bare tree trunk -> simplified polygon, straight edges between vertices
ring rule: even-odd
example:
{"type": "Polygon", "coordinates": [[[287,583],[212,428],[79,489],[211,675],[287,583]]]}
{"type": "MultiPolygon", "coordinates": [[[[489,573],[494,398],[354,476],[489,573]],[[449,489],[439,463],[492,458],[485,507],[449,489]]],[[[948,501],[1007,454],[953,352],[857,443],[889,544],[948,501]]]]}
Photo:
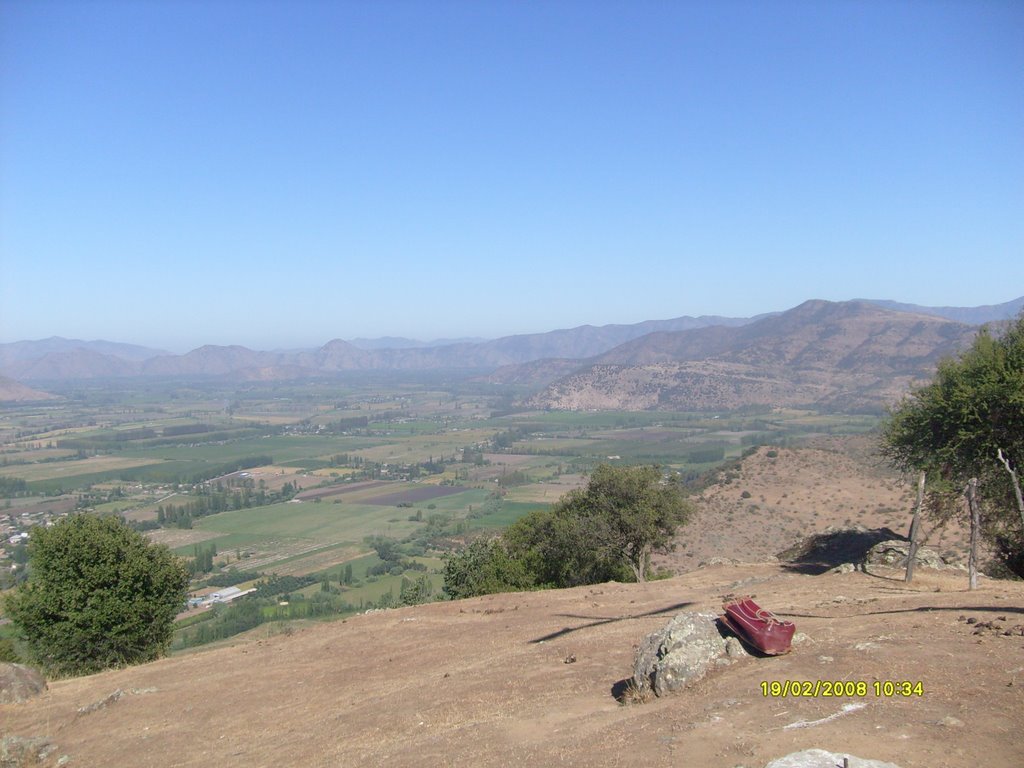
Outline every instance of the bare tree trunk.
{"type": "Polygon", "coordinates": [[[908,557],[905,578],[905,582],[910,583],[913,578],[919,544],[918,539],[920,520],[923,504],[926,474],[923,470],[919,476],[918,483],[917,498],[909,535],[910,543],[908,550],[908,557]]]}
{"type": "Polygon", "coordinates": [[[1004,466],[1010,475],[1015,493],[1016,499],[1022,522],[1022,526],[1024,526],[1024,499],[1021,488],[1018,473],[1012,468],[1008,458],[1004,457],[1001,447],[999,448],[997,454],[1000,461],[1004,466]]]}
{"type": "Polygon", "coordinates": [[[968,566],[969,570],[969,590],[977,589],[978,559],[978,541],[980,529],[980,512],[977,500],[977,478],[970,478],[967,487],[967,497],[970,513],[970,549],[968,566]]]}

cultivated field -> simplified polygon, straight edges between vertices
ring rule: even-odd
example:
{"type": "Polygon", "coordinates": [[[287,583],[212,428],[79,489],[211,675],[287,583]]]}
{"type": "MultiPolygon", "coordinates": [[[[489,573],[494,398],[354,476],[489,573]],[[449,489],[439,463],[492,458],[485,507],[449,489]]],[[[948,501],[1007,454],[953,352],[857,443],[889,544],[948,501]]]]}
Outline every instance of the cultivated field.
{"type": "Polygon", "coordinates": [[[844,444],[808,449],[826,439],[848,440],[877,423],[873,417],[766,409],[727,413],[627,412],[508,412],[494,407],[508,402],[507,393],[447,392],[411,383],[347,383],[252,385],[243,390],[170,385],[141,392],[82,388],[69,401],[0,411],[0,479],[10,495],[3,533],[11,535],[76,508],[121,515],[187,559],[214,548],[213,573],[198,573],[195,587],[231,573],[305,578],[303,592],[363,606],[399,592],[422,575],[436,592],[441,585],[439,554],[500,530],[531,511],[545,508],[586,482],[587,472],[600,463],[657,463],[691,483],[717,467],[743,459],[720,490],[707,489],[698,500],[698,518],[680,533],[678,550],[657,563],[680,573],[713,556],[770,556],[811,526],[852,523],[897,526],[906,516],[906,493],[891,473],[865,468],[873,460],[861,454],[849,460],[844,444]],[[386,563],[379,558],[380,541],[393,542],[401,551],[386,563]],[[786,461],[764,458],[769,447],[786,461]]]}

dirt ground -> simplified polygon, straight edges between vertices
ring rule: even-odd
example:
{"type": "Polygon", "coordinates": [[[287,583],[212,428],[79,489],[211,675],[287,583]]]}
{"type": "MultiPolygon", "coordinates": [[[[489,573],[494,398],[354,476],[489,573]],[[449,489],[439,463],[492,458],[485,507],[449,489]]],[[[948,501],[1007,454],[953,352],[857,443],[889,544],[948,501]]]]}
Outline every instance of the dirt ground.
{"type": "Polygon", "coordinates": [[[83,678],[53,682],[45,695],[29,702],[0,706],[0,730],[7,735],[48,738],[56,748],[47,765],[67,754],[71,766],[425,766],[760,766],[789,752],[814,747],[897,763],[904,768],[1024,766],[1024,636],[998,633],[1024,623],[1024,583],[982,580],[978,591],[968,592],[964,573],[921,571],[911,586],[894,570],[810,576],[771,564],[703,568],[669,580],[640,584],[606,584],[569,590],[501,595],[376,612],[339,622],[300,627],[290,636],[259,629],[220,648],[83,678]],[[785,657],[747,659],[716,671],[691,689],[645,703],[621,704],[615,696],[631,673],[636,645],[680,610],[718,610],[726,593],[754,594],[763,605],[796,622],[805,638],[785,657]],[[762,695],[762,683],[793,681],[863,681],[869,690],[862,696],[782,698],[762,695]],[[875,695],[874,682],[921,683],[921,696],[875,695]],[[980,629],[966,619],[993,623],[993,629],[980,629]]]}
{"type": "MultiPolygon", "coordinates": [[[[719,481],[692,499],[697,513],[678,533],[675,552],[655,556],[653,563],[674,573],[687,572],[716,556],[762,563],[805,538],[810,533],[823,531],[829,527],[890,528],[896,535],[908,535],[917,490],[884,465],[875,453],[870,437],[821,438],[814,446],[797,449],[761,447],[736,470],[720,472],[719,481]]],[[[954,561],[967,563],[967,529],[954,520],[937,530],[931,520],[925,520],[922,530],[926,545],[954,561]]]]}

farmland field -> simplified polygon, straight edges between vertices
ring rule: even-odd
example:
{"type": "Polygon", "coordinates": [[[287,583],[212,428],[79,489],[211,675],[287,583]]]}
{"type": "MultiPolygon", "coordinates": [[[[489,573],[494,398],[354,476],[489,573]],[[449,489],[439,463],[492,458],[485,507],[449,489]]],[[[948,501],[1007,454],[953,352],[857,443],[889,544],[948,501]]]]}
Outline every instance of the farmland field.
{"type": "Polygon", "coordinates": [[[140,467],[160,463],[158,458],[135,458],[127,456],[97,456],[74,460],[41,462],[3,466],[1,475],[23,479],[29,482],[55,480],[67,481],[82,476],[95,476],[113,473],[126,469],[140,467]]]}
{"type": "Polygon", "coordinates": [[[408,521],[390,522],[402,510],[370,504],[338,504],[327,502],[291,502],[268,506],[223,512],[203,519],[195,523],[195,528],[205,531],[215,531],[230,538],[235,536],[323,541],[361,541],[364,537],[377,534],[397,536],[414,528],[415,524],[408,521]]]}
{"type": "MultiPolygon", "coordinates": [[[[168,383],[138,391],[83,385],[55,404],[4,407],[0,412],[0,541],[77,509],[119,515],[196,566],[202,551],[210,561],[194,575],[196,589],[217,578],[297,578],[300,596],[336,612],[400,599],[402,589],[424,578],[436,596],[441,584],[441,555],[480,535],[491,535],[532,511],[544,509],[586,482],[586,474],[600,463],[657,463],[689,480],[759,444],[790,445],[817,435],[863,433],[878,421],[871,417],[789,410],[722,413],[622,412],[511,412],[508,393],[474,385],[450,392],[411,381],[389,381],[384,375],[359,381],[351,378],[305,384],[254,384],[239,388],[168,383]]],[[[0,588],[13,578],[0,560],[0,588]]],[[[16,554],[5,546],[2,559],[16,554]]]]}

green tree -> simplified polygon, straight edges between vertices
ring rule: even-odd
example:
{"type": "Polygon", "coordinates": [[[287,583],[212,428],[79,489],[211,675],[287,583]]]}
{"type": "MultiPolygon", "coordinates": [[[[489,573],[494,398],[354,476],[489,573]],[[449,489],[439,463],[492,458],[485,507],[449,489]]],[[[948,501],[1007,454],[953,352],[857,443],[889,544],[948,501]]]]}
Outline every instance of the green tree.
{"type": "Polygon", "coordinates": [[[983,531],[1004,551],[1004,560],[1009,561],[1024,543],[1024,503],[1021,499],[1019,472],[1024,460],[1024,313],[997,337],[984,328],[978,333],[971,347],[959,356],[941,361],[932,382],[913,391],[891,414],[881,434],[881,450],[894,466],[908,473],[926,472],[934,506],[949,510],[951,505],[936,503],[965,487],[971,478],[976,478],[984,501],[983,531]]]}
{"type": "Polygon", "coordinates": [[[402,579],[399,601],[400,605],[416,605],[430,601],[433,591],[433,586],[429,578],[426,574],[421,574],[415,580],[404,577],[402,579]]]}
{"type": "Polygon", "coordinates": [[[181,561],[165,547],[152,544],[117,518],[82,514],[66,518],[49,528],[35,528],[29,547],[30,569],[29,581],[6,599],[6,611],[21,631],[33,660],[54,675],[73,675],[152,660],[164,653],[170,640],[175,616],[183,607],[187,594],[188,574],[181,561]]]}
{"type": "Polygon", "coordinates": [[[586,487],[567,493],[555,507],[555,515],[575,522],[574,528],[591,543],[600,559],[618,559],[630,568],[636,581],[645,582],[652,551],[668,548],[678,527],[686,522],[692,511],[676,480],[663,478],[662,470],[656,466],[623,466],[601,465],[594,470],[586,487]]]}
{"type": "Polygon", "coordinates": [[[600,466],[593,472],[586,487],[566,494],[552,509],[532,512],[511,525],[500,538],[487,542],[475,542],[446,562],[444,591],[453,598],[502,591],[546,587],[566,587],[608,581],[646,580],[652,551],[669,548],[678,527],[687,521],[692,510],[675,480],[665,479],[659,466],[600,466]]]}
{"type": "Polygon", "coordinates": [[[459,552],[449,556],[445,559],[443,592],[452,599],[502,592],[527,590],[535,586],[534,576],[528,572],[523,560],[511,557],[501,539],[476,540],[459,552]]]}

